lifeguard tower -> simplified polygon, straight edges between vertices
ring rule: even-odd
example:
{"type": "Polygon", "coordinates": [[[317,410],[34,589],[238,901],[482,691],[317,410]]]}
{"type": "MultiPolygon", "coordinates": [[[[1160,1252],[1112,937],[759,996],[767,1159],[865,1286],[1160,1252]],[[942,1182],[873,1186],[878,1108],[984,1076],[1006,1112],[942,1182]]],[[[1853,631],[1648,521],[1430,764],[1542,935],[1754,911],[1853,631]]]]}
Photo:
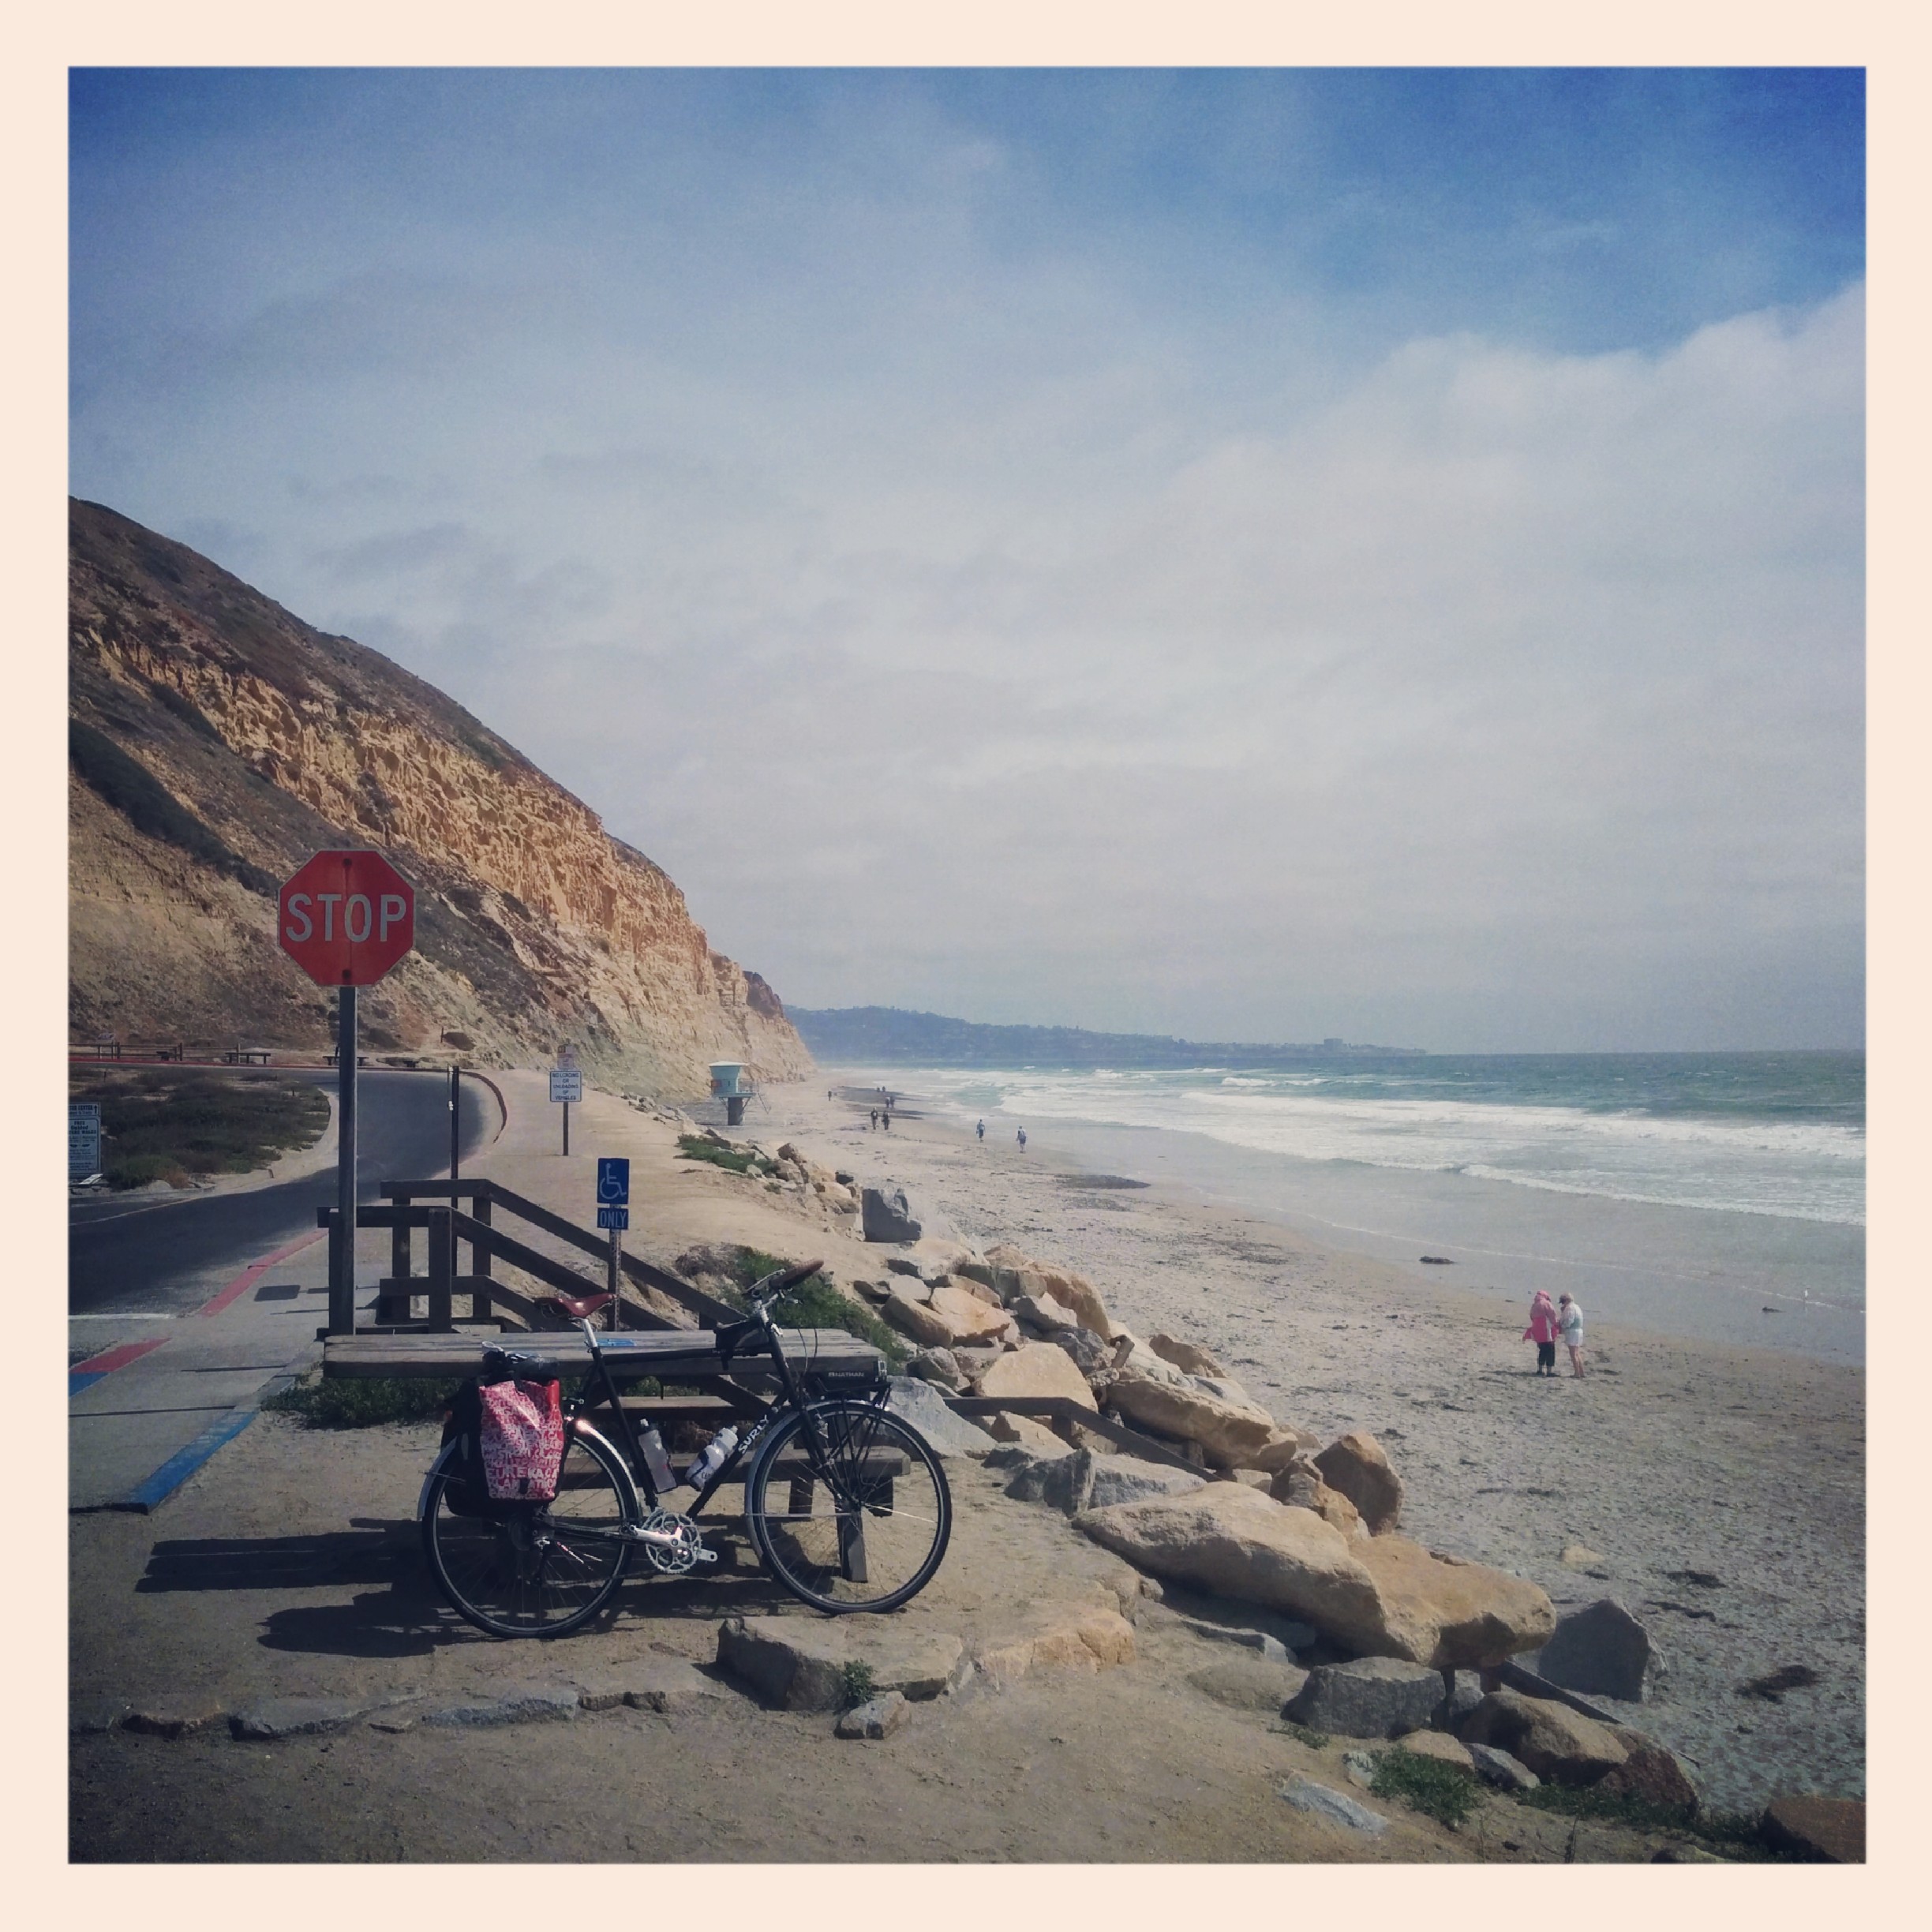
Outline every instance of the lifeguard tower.
{"type": "Polygon", "coordinates": [[[735,1126],[743,1124],[747,1103],[756,1090],[748,1068],[743,1063],[713,1063],[710,1067],[711,1095],[726,1100],[727,1125],[735,1126]]]}

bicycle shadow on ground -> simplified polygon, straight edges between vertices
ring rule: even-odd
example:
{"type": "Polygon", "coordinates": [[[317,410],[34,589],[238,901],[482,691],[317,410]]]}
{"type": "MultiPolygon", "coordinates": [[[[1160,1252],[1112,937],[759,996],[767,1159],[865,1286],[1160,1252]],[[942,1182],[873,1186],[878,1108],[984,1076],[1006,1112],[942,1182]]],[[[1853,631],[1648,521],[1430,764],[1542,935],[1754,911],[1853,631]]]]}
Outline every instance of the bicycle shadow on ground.
{"type": "Polygon", "coordinates": [[[423,1570],[416,1524],[410,1520],[354,1518],[348,1530],[283,1537],[182,1539],[158,1541],[134,1589],[140,1594],[212,1592],[304,1592],[369,1585],[346,1602],[301,1604],[269,1610],[257,1642],[267,1649],[305,1653],[370,1658],[426,1654],[443,1642],[444,1608],[423,1570]]]}

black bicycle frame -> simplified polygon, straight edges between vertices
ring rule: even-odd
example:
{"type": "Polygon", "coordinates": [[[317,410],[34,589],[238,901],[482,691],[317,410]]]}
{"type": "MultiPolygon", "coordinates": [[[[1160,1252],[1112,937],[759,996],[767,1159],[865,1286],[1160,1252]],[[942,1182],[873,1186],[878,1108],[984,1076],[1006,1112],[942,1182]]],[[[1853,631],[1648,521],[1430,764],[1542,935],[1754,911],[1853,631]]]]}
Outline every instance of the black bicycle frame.
{"type": "MultiPolygon", "coordinates": [[[[696,1519],[715,1491],[726,1484],[777,1416],[788,1407],[800,1413],[814,1458],[822,1469],[829,1469],[829,1453],[806,1393],[789,1365],[768,1312],[762,1310],[750,1320],[758,1327],[767,1345],[782,1392],[777,1399],[766,1402],[751,1391],[743,1391],[746,1400],[757,1406],[757,1414],[720,1466],[696,1493],[686,1516],[696,1519]]],[[[619,1445],[651,1507],[662,1501],[645,1459],[637,1426],[625,1409],[593,1327],[581,1324],[590,1342],[593,1372],[602,1387],[602,1400],[618,1421],[619,1445]]],[[[570,1421],[594,1414],[600,1403],[579,1397],[572,1402],[570,1421]]],[[[736,1350],[729,1346],[723,1351],[728,1365],[736,1350]]]]}

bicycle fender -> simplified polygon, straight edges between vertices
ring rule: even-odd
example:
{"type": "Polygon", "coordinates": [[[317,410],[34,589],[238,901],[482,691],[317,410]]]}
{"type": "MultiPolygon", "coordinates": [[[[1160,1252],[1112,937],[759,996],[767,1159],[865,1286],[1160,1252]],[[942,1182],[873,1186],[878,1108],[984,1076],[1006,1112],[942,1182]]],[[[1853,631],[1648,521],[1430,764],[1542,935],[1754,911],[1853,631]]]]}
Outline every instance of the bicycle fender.
{"type": "Polygon", "coordinates": [[[424,1478],[419,1494],[416,1519],[420,1522],[427,1515],[431,1485],[460,1445],[460,1439],[453,1439],[442,1447],[424,1478]]]}

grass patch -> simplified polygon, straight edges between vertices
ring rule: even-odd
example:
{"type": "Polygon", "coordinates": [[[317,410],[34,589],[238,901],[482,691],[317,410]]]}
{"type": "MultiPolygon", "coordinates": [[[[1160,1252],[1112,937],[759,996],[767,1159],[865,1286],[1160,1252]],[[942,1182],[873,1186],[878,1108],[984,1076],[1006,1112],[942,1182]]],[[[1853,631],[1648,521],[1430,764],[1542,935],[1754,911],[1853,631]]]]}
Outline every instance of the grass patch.
{"type": "Polygon", "coordinates": [[[327,1096],[316,1083],[271,1074],[199,1074],[180,1076],[146,1070],[70,1081],[70,1099],[98,1101],[106,1140],[104,1173],[110,1188],[126,1190],[160,1179],[182,1186],[196,1175],[249,1172],[267,1165],[281,1153],[310,1146],[326,1128],[330,1114],[327,1096]]]}
{"type": "Polygon", "coordinates": [[[1380,1759],[1369,1789],[1374,1795],[1400,1799],[1410,1807],[1451,1828],[1462,1823],[1474,1807],[1478,1792],[1473,1775],[1442,1760],[1398,1749],[1387,1750],[1380,1759]]]}
{"type": "Polygon", "coordinates": [[[1515,1793],[1518,1802],[1533,1808],[1571,1817],[1618,1822],[1638,1831],[1669,1831],[1689,1836],[1732,1855],[1769,1859],[1780,1856],[1763,1844],[1756,1814],[1662,1804],[1634,1795],[1604,1793],[1593,1787],[1567,1787],[1545,1782],[1532,1792],[1515,1793]]]}
{"type": "Polygon", "coordinates": [[[262,1402],[263,1410],[291,1415],[312,1428],[346,1429],[441,1420],[460,1385],[459,1380],[414,1378],[304,1380],[262,1402]]]}
{"type": "MultiPolygon", "coordinates": [[[[844,1295],[821,1272],[789,1290],[773,1311],[784,1325],[807,1328],[832,1328],[849,1334],[878,1348],[894,1368],[902,1365],[911,1351],[906,1342],[874,1314],[844,1295]]],[[[792,1264],[783,1259],[751,1248],[738,1248],[733,1255],[733,1282],[724,1297],[743,1307],[745,1291],[764,1277],[792,1264]]]]}
{"type": "Polygon", "coordinates": [[[738,1174],[745,1174],[763,1165],[751,1150],[724,1146],[698,1136],[686,1134],[679,1136],[677,1144],[681,1158],[712,1164],[738,1174]]]}
{"type": "Polygon", "coordinates": [[[871,1701],[876,1694],[876,1680],[871,1664],[862,1660],[852,1660],[841,1665],[840,1674],[841,1709],[853,1709],[871,1701]]]}
{"type": "Polygon", "coordinates": [[[1281,1720],[1280,1728],[1309,1749],[1318,1751],[1327,1748],[1333,1740],[1329,1735],[1291,1720],[1281,1720]]]}

